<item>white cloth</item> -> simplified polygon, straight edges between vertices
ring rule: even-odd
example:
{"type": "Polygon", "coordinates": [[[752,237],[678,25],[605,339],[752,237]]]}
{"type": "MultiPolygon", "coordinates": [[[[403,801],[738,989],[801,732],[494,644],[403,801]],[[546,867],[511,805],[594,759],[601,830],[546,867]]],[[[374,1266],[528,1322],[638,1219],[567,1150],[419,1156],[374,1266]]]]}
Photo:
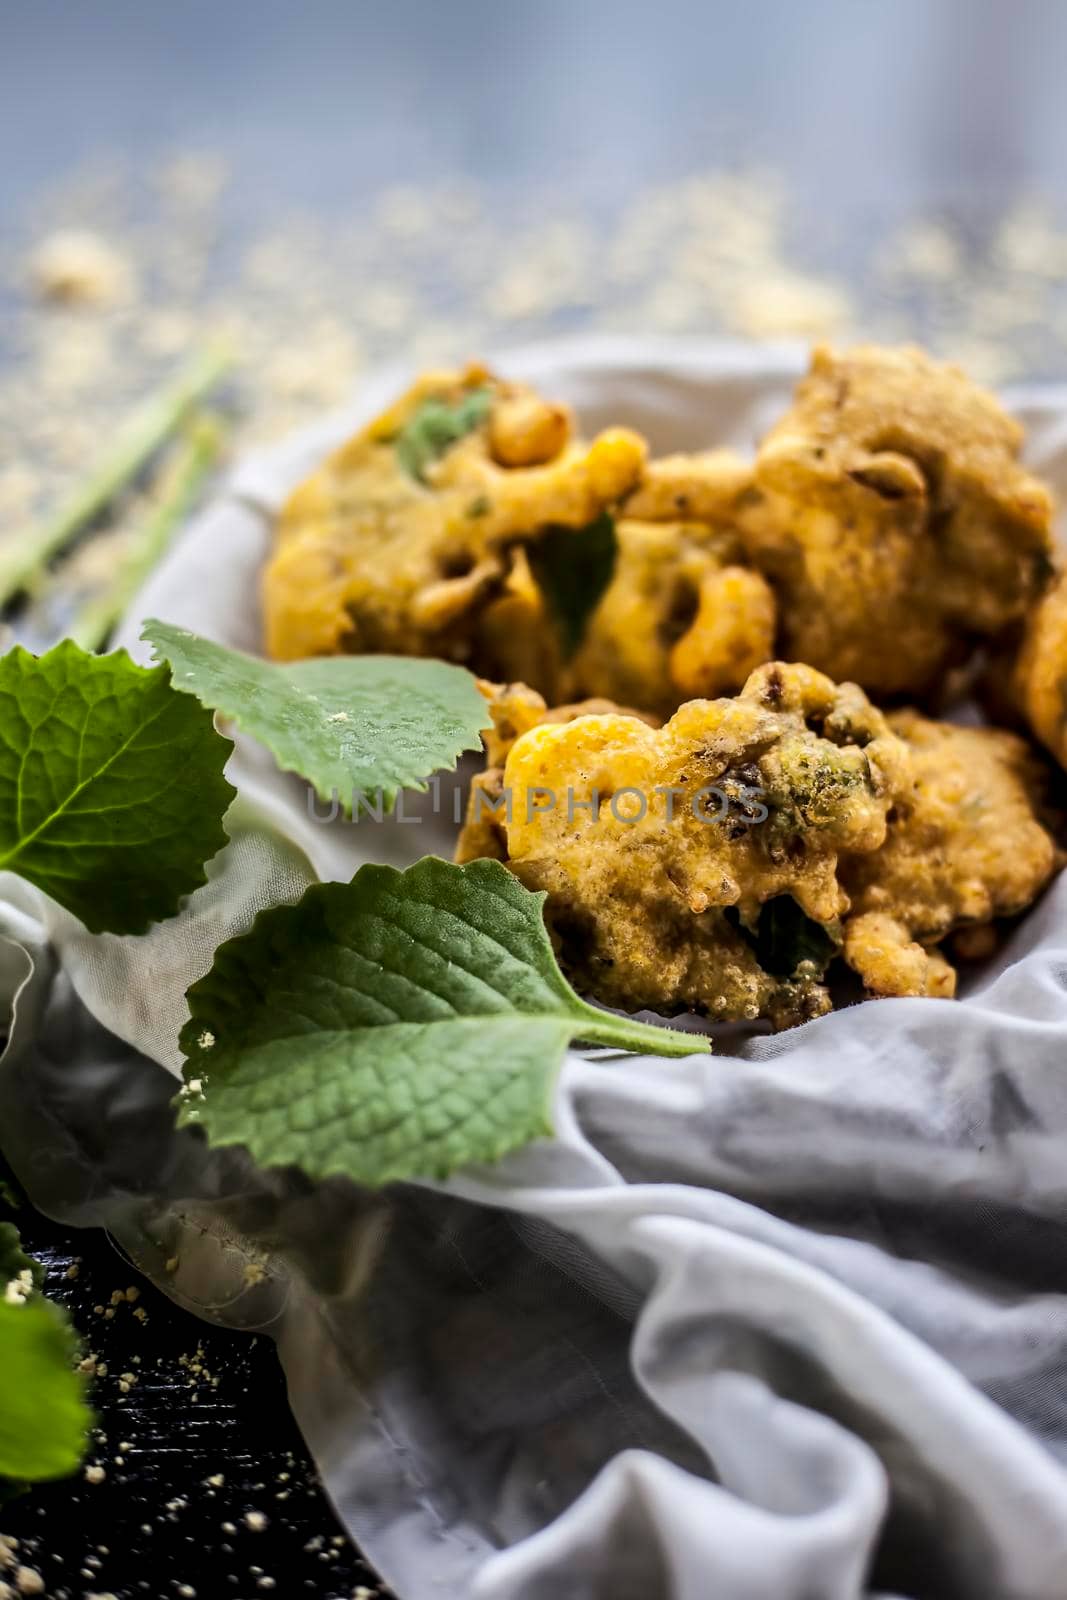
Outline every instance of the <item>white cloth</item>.
{"type": "MultiPolygon", "coordinates": [[[[12,1038],[0,1072],[0,1128],[10,1157],[42,1206],[76,1222],[105,1222],[161,1287],[206,1316],[276,1336],[295,1411],[345,1525],[403,1600],[848,1600],[876,1594],[968,1600],[1065,1600],[1067,1564],[1067,880],[1054,888],[961,1002],[885,1001],[856,1006],[729,1054],[670,1061],[570,1054],[556,1091],[557,1137],[442,1185],[398,1185],[381,1195],[254,1170],[240,1152],[206,1153],[196,1136],[168,1130],[184,992],[223,937],[246,928],[260,906],[296,898],[314,876],[346,878],[366,859],[405,861],[449,846],[450,826],[424,802],[421,826],[313,821],[303,787],[242,738],[229,771],[241,794],[229,818],[233,840],[184,912],[140,940],[92,936],[12,877],[0,878],[0,997],[18,995],[12,1038]],[[250,1254],[269,1265],[265,1282],[245,1281],[250,1254]]],[[[660,449],[751,443],[784,401],[802,352],[586,339],[501,358],[500,367],[576,404],[585,426],[632,422],[660,449]]],[[[399,384],[385,374],[352,411],[245,465],[150,581],[122,637],[140,659],[139,620],[152,614],[244,648],[257,648],[256,585],[273,511],[289,486],[399,384]]],[[[1067,394],[1016,395],[1031,428],[1031,459],[1067,490],[1067,394]]]]}

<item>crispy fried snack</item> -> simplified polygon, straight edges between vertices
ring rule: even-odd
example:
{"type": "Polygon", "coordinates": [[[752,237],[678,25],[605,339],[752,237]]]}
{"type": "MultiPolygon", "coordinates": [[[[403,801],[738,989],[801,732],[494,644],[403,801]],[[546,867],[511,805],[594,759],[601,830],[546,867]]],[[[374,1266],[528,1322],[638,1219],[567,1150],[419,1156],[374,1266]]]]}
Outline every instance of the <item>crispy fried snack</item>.
{"type": "Polygon", "coordinates": [[[680,455],[649,462],[616,527],[617,556],[613,579],[587,623],[582,643],[560,678],[559,691],[566,696],[594,695],[625,701],[668,716],[686,699],[737,693],[754,669],[774,656],[775,602],[766,580],[748,566],[738,525],[740,504],[752,493],[752,467],[730,451],[712,451],[691,456],[680,455]]]}
{"type": "MultiPolygon", "coordinates": [[[[263,594],[269,654],[281,660],[341,652],[391,652],[478,660],[485,641],[480,632],[485,615],[499,602],[506,611],[490,628],[498,648],[516,642],[515,616],[526,617],[532,597],[514,549],[550,525],[580,529],[626,493],[639,477],[645,454],[644,441],[626,429],[607,430],[587,446],[573,439],[571,414],[522,386],[498,381],[484,367],[472,365],[462,373],[425,375],[400,401],[333,454],[290,498],[279,519],[275,552],[265,574],[263,594]]],[[[536,653],[528,637],[521,638],[524,656],[503,666],[529,666],[536,653]]]]}
{"type": "Polygon", "coordinates": [[[906,926],[887,913],[867,912],[848,919],[843,928],[842,953],[846,962],[861,979],[869,997],[916,997],[953,998],[956,986],[956,971],[936,947],[929,948],[912,938],[906,926]]]}
{"type": "Polygon", "coordinates": [[[542,695],[521,682],[498,686],[481,679],[478,686],[488,702],[491,724],[483,736],[487,768],[472,779],[466,822],[457,844],[456,861],[461,864],[478,858],[507,859],[507,840],[502,800],[505,763],[516,740],[532,728],[543,723],[563,724],[584,716],[621,715],[658,727],[655,717],[599,698],[549,708],[542,695]]]}
{"type": "Polygon", "coordinates": [[[659,731],[626,714],[580,715],[565,723],[528,720],[537,710],[515,690],[493,717],[502,741],[490,749],[491,759],[508,753],[491,786],[475,789],[459,855],[466,860],[483,847],[488,803],[496,802],[495,851],[529,888],[548,891],[547,916],[564,965],[582,990],[623,1009],[696,1010],[720,1021],[765,1018],[783,1027],[828,1010],[831,1001],[820,979],[839,938],[838,921],[850,906],[839,880],[840,863],[878,849],[885,837],[887,812],[907,786],[906,748],[858,688],[836,685],[808,667],[775,663],[755,671],[737,699],[698,700],[685,705],[659,731]]]}
{"type": "Polygon", "coordinates": [[[753,491],[753,469],[751,463],[732,450],[713,449],[692,454],[680,453],[651,460],[645,466],[639,482],[626,499],[625,514],[633,519],[650,522],[693,522],[726,529],[735,529],[740,512],[751,498],[753,491]]]}
{"type": "Polygon", "coordinates": [[[1015,697],[1035,733],[1063,767],[1067,767],[1067,575],[1065,571],[1033,609],[1026,622],[1022,645],[1014,669],[1015,697]]]}
{"type": "Polygon", "coordinates": [[[874,695],[924,694],[977,637],[993,635],[1022,616],[1048,579],[1052,505],[1048,491],[1017,462],[1022,432],[991,396],[972,385],[956,367],[936,363],[918,349],[862,346],[840,355],[820,347],[788,413],[762,441],[754,476],[762,501],[749,503],[745,521],[751,554],[778,591],[781,622],[778,652],[810,663],[838,679],[853,679],[874,695]]]}
{"type": "Polygon", "coordinates": [[[886,841],[874,855],[852,857],[841,869],[841,879],[852,903],[844,931],[844,956],[873,994],[953,994],[956,972],[933,947],[955,929],[979,927],[1027,908],[1062,863],[1058,848],[1039,815],[1043,786],[1042,767],[1022,740],[1009,732],[983,727],[964,727],[928,720],[912,710],[891,715],[889,725],[908,748],[912,780],[891,811],[886,841]]]}
{"type": "Polygon", "coordinates": [[[457,859],[489,855],[506,862],[528,887],[548,891],[547,918],[563,962],[580,988],[621,1009],[696,1010],[720,1021],[766,1018],[782,1028],[829,1010],[824,968],[840,954],[873,996],[953,996],[957,974],[938,946],[953,934],[961,956],[983,954],[993,919],[1016,914],[1030,905],[1064,861],[1044,819],[1044,769],[1021,739],[1005,731],[940,723],[906,710],[884,718],[854,685],[837,686],[808,667],[774,663],[755,672],[738,699],[688,703],[662,728],[608,703],[592,702],[547,710],[541,696],[521,685],[485,686],[494,726],[487,738],[488,770],[475,780],[457,859]]]}

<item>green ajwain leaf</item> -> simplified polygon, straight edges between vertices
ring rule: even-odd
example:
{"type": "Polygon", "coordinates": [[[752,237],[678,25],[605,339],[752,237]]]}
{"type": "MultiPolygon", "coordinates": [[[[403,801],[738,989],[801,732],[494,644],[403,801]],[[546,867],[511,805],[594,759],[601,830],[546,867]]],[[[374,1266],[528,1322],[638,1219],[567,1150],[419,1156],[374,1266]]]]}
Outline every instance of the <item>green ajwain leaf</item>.
{"type": "Polygon", "coordinates": [[[409,476],[424,483],[426,470],[455,443],[478,427],[488,417],[493,397],[488,387],[470,390],[459,402],[450,403],[437,398],[429,398],[421,404],[395,439],[395,448],[400,464],[409,476]]]}
{"type": "Polygon", "coordinates": [[[22,1248],[18,1230],[12,1223],[2,1222],[0,1226],[0,1298],[8,1283],[27,1270],[31,1273],[35,1287],[39,1288],[44,1278],[43,1269],[37,1261],[26,1254],[22,1248]]]}
{"type": "Polygon", "coordinates": [[[840,940],[835,924],[828,928],[810,918],[790,895],[780,895],[766,902],[761,908],[755,935],[749,935],[761,965],[770,974],[783,977],[792,976],[802,962],[810,962],[821,975],[838,951],[840,940]]]}
{"type": "Polygon", "coordinates": [[[581,643],[589,619],[612,580],[617,556],[617,539],[614,520],[609,513],[603,513],[596,520],[579,530],[553,526],[527,548],[532,575],[544,596],[559,633],[565,658],[569,659],[581,643]]]}
{"type": "Polygon", "coordinates": [[[75,1470],[82,1457],[91,1417],[84,1400],[84,1380],[74,1369],[78,1345],[64,1310],[43,1299],[39,1292],[44,1275],[41,1265],[23,1252],[17,1230],[11,1224],[0,1224],[0,1367],[5,1389],[0,1407],[0,1500],[32,1481],[63,1476],[75,1470]]]}
{"type": "Polygon", "coordinates": [[[453,768],[462,750],[480,748],[480,733],[487,723],[486,704],[472,676],[461,667],[429,659],[382,656],[334,657],[278,665],[218,645],[189,632],[152,619],[146,625],[142,636],[170,663],[175,687],[195,696],[266,745],[282,768],[307,779],[324,801],[337,795],[348,809],[354,791],[381,792],[390,807],[399,788],[425,788],[427,776],[442,768],[453,768]]]}
{"type": "Polygon", "coordinates": [[[150,923],[173,915],[183,898],[205,881],[204,865],[227,841],[221,820],[235,792],[222,775],[232,745],[216,733],[209,712],[172,690],[168,668],[139,668],[124,651],[93,657],[67,639],[38,659],[18,646],[0,658],[0,869],[19,873],[77,916],[91,932],[142,933],[150,923]]]}
{"type": "Polygon", "coordinates": [[[91,1415],[84,1399],[85,1382],[74,1366],[78,1346],[63,1310],[38,1295],[21,1304],[0,1301],[0,1372],[3,1382],[3,1399],[0,1405],[0,1476],[15,1480],[38,1481],[64,1477],[75,1471],[83,1457],[91,1415]]]}
{"type": "Polygon", "coordinates": [[[488,1162],[550,1131],[550,1096],[564,1052],[574,1038],[665,1055],[684,1055],[708,1048],[707,1041],[596,1010],[579,999],[558,970],[540,912],[544,896],[527,891],[498,861],[478,860],[461,867],[428,857],[403,873],[385,866],[364,866],[349,884],[313,884],[298,904],[262,912],[250,932],[219,947],[211,972],[188,991],[191,1018],[181,1037],[187,1064],[178,1120],[202,1125],[212,1145],[244,1144],[262,1166],[297,1165],[315,1179],[341,1173],[367,1186],[420,1176],[440,1178],[469,1163],[488,1162]]]}

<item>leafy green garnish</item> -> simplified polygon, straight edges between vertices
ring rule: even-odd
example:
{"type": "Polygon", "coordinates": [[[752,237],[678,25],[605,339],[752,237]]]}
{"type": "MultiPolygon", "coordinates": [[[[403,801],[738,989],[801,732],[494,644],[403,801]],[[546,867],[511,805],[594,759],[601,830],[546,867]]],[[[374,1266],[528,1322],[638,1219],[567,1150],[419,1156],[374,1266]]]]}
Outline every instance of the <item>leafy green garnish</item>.
{"type": "Polygon", "coordinates": [[[3,1375],[4,1399],[0,1411],[0,1475],[8,1479],[33,1482],[66,1476],[76,1470],[83,1456],[90,1417],[84,1398],[84,1382],[74,1368],[77,1345],[61,1310],[43,1298],[31,1297],[23,1305],[0,1302],[0,1371],[3,1375]]]}
{"type": "Polygon", "coordinates": [[[383,802],[391,806],[399,788],[425,788],[425,779],[436,770],[453,767],[462,750],[478,748],[487,719],[486,704],[472,676],[460,667],[434,660],[383,656],[337,657],[277,665],[222,647],[185,630],[151,619],[141,635],[171,664],[174,686],[228,717],[269,748],[281,767],[305,777],[325,801],[337,795],[348,810],[354,791],[382,791],[383,802]]]}
{"type": "Polygon", "coordinates": [[[433,397],[423,401],[395,439],[395,449],[401,465],[408,475],[420,482],[426,482],[425,471],[455,443],[478,427],[488,416],[492,402],[491,390],[483,387],[470,390],[459,401],[452,403],[433,397]]]}
{"type": "Polygon", "coordinates": [[[37,1289],[43,1281],[43,1270],[38,1262],[26,1254],[22,1248],[18,1230],[12,1223],[2,1222],[0,1226],[0,1295],[9,1281],[18,1278],[21,1273],[28,1271],[37,1289]]]}
{"type": "Polygon", "coordinates": [[[85,1381],[74,1368],[78,1344],[64,1311],[38,1294],[42,1269],[22,1252],[16,1230],[7,1224],[0,1228],[0,1371],[5,1389],[0,1410],[0,1493],[24,1483],[62,1477],[74,1472],[83,1457],[91,1416],[84,1399],[85,1381]]]}
{"type": "Polygon", "coordinates": [[[489,1162],[551,1130],[550,1097],[564,1051],[574,1038],[675,1057],[707,1049],[707,1041],[596,1010],[576,996],[557,967],[540,911],[545,896],[529,892],[498,861],[478,860],[461,867],[428,857],[404,872],[378,865],[362,867],[350,884],[313,884],[298,904],[261,912],[251,931],[220,946],[211,972],[187,991],[191,1017],[181,1036],[187,1064],[178,1120],[202,1125],[212,1145],[245,1145],[262,1166],[297,1165],[315,1179],[340,1174],[371,1186],[418,1176],[443,1177],[468,1163],[489,1162]]]}
{"type": "Polygon", "coordinates": [[[581,643],[589,619],[612,580],[617,556],[617,540],[614,519],[606,512],[580,530],[552,527],[528,546],[528,557],[533,576],[544,597],[558,630],[565,658],[569,659],[581,643]]]}
{"type": "Polygon", "coordinates": [[[205,881],[204,864],[227,842],[221,819],[235,792],[222,775],[231,744],[216,733],[209,712],[171,689],[168,668],[141,669],[122,651],[102,657],[89,656],[68,639],[38,659],[18,646],[0,658],[0,868],[17,872],[75,914],[91,932],[138,933],[175,912],[182,898],[205,881]]]}
{"type": "Polygon", "coordinates": [[[773,976],[788,977],[794,975],[802,962],[810,962],[820,975],[838,951],[840,939],[834,937],[834,931],[808,917],[791,895],[780,895],[764,903],[761,909],[755,934],[750,936],[761,966],[773,976]]]}
{"type": "Polygon", "coordinates": [[[768,838],[785,841],[798,834],[831,827],[839,822],[842,808],[858,788],[870,783],[869,772],[851,762],[856,753],[854,746],[837,747],[825,739],[782,741],[777,748],[775,768],[764,777],[763,799],[770,811],[768,838]]]}

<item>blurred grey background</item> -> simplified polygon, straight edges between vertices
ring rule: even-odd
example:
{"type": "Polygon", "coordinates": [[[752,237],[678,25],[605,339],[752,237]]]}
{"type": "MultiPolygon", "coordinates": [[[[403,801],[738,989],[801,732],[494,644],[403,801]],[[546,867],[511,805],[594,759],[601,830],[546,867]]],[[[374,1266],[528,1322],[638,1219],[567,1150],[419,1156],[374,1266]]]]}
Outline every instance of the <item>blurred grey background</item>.
{"type": "Polygon", "coordinates": [[[0,517],[16,525],[42,513],[84,473],[130,408],[203,339],[219,334],[237,349],[240,425],[232,446],[278,435],[342,399],[364,371],[383,362],[438,366],[562,332],[595,331],[777,339],[916,339],[990,383],[1067,373],[1067,6],[1059,0],[610,0],[389,0],[185,0],[164,7],[139,0],[0,0],[0,517]]]}
{"type": "Polygon", "coordinates": [[[1063,72],[1067,42],[1067,8],[1056,0],[685,0],[538,0],[388,0],[184,0],[166,7],[133,0],[3,0],[0,54],[0,206],[5,212],[94,150],[121,151],[146,156],[191,139],[226,152],[239,179],[232,204],[253,214],[283,202],[350,208],[381,185],[459,172],[534,194],[559,188],[597,205],[695,168],[761,160],[778,166],[813,226],[942,205],[980,212],[1020,189],[1061,191],[1067,174],[1063,72]]]}

